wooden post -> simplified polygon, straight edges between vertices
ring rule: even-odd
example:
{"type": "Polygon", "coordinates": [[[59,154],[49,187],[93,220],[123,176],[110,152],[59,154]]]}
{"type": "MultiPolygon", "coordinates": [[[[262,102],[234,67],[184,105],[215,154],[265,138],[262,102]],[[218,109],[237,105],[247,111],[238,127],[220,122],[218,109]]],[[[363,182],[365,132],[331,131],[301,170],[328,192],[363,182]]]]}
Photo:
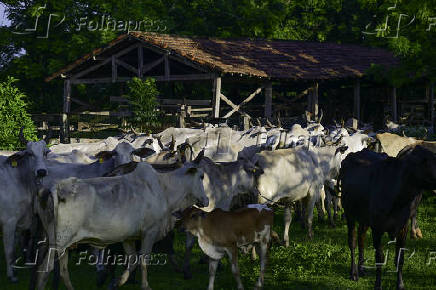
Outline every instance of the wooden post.
{"type": "Polygon", "coordinates": [[[433,135],[434,131],[434,124],[435,120],[434,107],[434,83],[428,83],[427,88],[427,96],[429,112],[429,119],[431,126],[431,132],[433,135]]]}
{"type": "Polygon", "coordinates": [[[244,130],[248,130],[250,127],[250,118],[246,115],[244,115],[243,118],[243,128],[244,130]]]}
{"type": "Polygon", "coordinates": [[[185,122],[186,112],[186,108],[184,104],[183,106],[182,104],[181,109],[179,117],[179,128],[185,128],[185,122]]]}
{"type": "Polygon", "coordinates": [[[138,48],[138,77],[141,78],[142,78],[143,64],[144,66],[143,59],[143,48],[144,47],[140,46],[138,48]]]}
{"type": "Polygon", "coordinates": [[[318,121],[319,110],[318,95],[318,86],[319,88],[318,82],[315,82],[312,88],[311,93],[312,91],[311,102],[311,111],[313,120],[318,121]]]}
{"type": "Polygon", "coordinates": [[[220,113],[220,109],[221,91],[221,77],[215,77],[214,81],[213,90],[213,96],[214,94],[213,101],[213,117],[215,118],[219,118],[220,113]]]}
{"type": "Polygon", "coordinates": [[[70,143],[69,132],[69,117],[71,98],[71,83],[70,79],[68,79],[64,81],[64,102],[62,118],[62,125],[61,127],[62,129],[60,133],[60,139],[61,143],[70,143]]]}
{"type": "Polygon", "coordinates": [[[360,81],[361,80],[357,79],[354,84],[354,97],[353,116],[353,127],[354,129],[358,129],[358,124],[360,120],[360,102],[361,104],[360,95],[360,81]]]}
{"type": "Polygon", "coordinates": [[[164,73],[166,82],[167,81],[169,81],[170,77],[170,69],[168,53],[167,52],[164,56],[164,62],[165,68],[164,73]]]}
{"type": "Polygon", "coordinates": [[[392,116],[393,120],[392,121],[396,123],[398,122],[397,107],[397,88],[395,87],[393,87],[392,92],[392,116]]]}
{"type": "Polygon", "coordinates": [[[312,104],[313,96],[312,98],[313,92],[313,87],[309,87],[311,88],[308,88],[307,99],[307,106],[305,114],[306,114],[306,119],[307,121],[311,121],[312,119],[312,104]]]}
{"type": "Polygon", "coordinates": [[[112,55],[112,81],[114,84],[117,80],[117,68],[116,59],[114,55],[112,55]]]}
{"type": "Polygon", "coordinates": [[[267,118],[269,120],[271,120],[272,116],[272,82],[270,81],[265,84],[265,112],[264,110],[265,118],[267,118]]]}

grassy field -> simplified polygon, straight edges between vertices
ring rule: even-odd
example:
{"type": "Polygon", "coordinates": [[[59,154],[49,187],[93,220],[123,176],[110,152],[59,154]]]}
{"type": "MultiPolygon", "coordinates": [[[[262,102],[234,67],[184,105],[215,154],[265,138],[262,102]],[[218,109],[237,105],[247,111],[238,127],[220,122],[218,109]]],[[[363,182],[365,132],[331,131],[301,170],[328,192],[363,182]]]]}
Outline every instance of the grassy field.
{"type": "MultiPolygon", "coordinates": [[[[375,278],[375,270],[369,269],[366,276],[355,282],[348,280],[350,262],[349,251],[346,240],[346,226],[344,221],[338,222],[337,227],[333,229],[324,223],[319,223],[315,216],[314,227],[315,238],[311,241],[306,240],[306,231],[297,223],[292,223],[290,232],[291,246],[286,248],[274,244],[270,250],[265,283],[265,289],[372,289],[375,278]]],[[[423,233],[423,239],[416,241],[408,239],[406,246],[410,250],[406,252],[406,259],[403,273],[406,289],[436,289],[436,260],[427,265],[429,259],[430,251],[436,251],[436,232],[435,228],[436,214],[436,197],[431,196],[424,199],[420,207],[418,221],[423,233]]],[[[206,289],[208,282],[208,265],[198,263],[201,251],[196,245],[194,252],[192,263],[194,278],[190,280],[184,280],[182,274],[174,272],[169,265],[149,267],[149,282],[153,289],[206,289]]],[[[73,284],[77,290],[100,289],[95,286],[96,276],[94,268],[90,266],[75,266],[79,256],[74,253],[70,257],[70,272],[73,284]]],[[[1,246],[0,262],[0,289],[6,289],[10,290],[27,289],[29,274],[27,270],[19,270],[17,273],[20,280],[19,284],[10,284],[6,278],[3,246],[1,246]]],[[[259,273],[259,261],[252,262],[249,257],[240,254],[240,264],[242,279],[246,289],[252,288],[259,273]]],[[[388,262],[383,271],[383,289],[394,289],[396,280],[395,267],[393,263],[394,245],[385,246],[385,255],[388,249],[388,262]]],[[[218,272],[215,284],[215,289],[236,289],[236,284],[233,278],[228,261],[224,258],[222,270],[218,272]]],[[[366,252],[367,265],[373,265],[374,253],[371,243],[371,236],[368,232],[366,252]]],[[[176,250],[179,260],[182,261],[183,249],[183,234],[177,234],[176,250]]],[[[282,212],[276,212],[275,229],[280,235],[283,231],[282,212]]],[[[139,285],[126,285],[120,289],[140,289],[139,285]]],[[[384,239],[386,245],[388,240],[386,235],[384,239]]],[[[139,272],[136,279],[140,279],[139,272]]],[[[61,289],[65,289],[62,283],[61,289]]]]}

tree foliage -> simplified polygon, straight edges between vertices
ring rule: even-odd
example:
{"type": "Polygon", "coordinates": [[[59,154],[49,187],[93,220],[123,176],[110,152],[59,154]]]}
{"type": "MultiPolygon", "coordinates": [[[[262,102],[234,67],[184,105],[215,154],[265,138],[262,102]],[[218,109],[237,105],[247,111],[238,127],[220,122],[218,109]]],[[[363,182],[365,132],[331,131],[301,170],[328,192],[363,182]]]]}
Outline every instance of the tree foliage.
{"type": "Polygon", "coordinates": [[[27,111],[28,106],[26,102],[26,96],[13,84],[19,80],[10,77],[5,81],[0,83],[0,149],[7,150],[13,150],[22,147],[18,138],[20,130],[20,128],[24,126],[23,133],[28,140],[35,140],[36,136],[36,129],[27,111]]]}
{"type": "Polygon", "coordinates": [[[131,119],[132,126],[139,127],[142,133],[146,129],[155,126],[158,121],[158,112],[156,112],[158,91],[156,86],[155,79],[151,78],[148,78],[144,80],[135,77],[130,81],[128,83],[129,92],[128,96],[129,102],[132,108],[133,115],[131,119]]]}
{"type": "MultiPolygon", "coordinates": [[[[61,107],[62,81],[55,81],[45,84],[44,78],[93,49],[102,46],[119,34],[125,32],[102,29],[91,29],[87,26],[80,29],[81,18],[97,22],[104,16],[119,20],[139,21],[144,19],[159,23],[159,30],[156,32],[213,37],[231,37],[270,38],[316,41],[326,41],[383,47],[389,49],[402,59],[402,66],[389,75],[390,82],[400,85],[421,78],[432,80],[436,79],[435,39],[436,25],[436,0],[359,0],[353,1],[331,0],[143,0],[134,1],[96,0],[68,0],[64,1],[46,0],[34,0],[24,1],[8,0],[3,2],[7,7],[12,27],[0,27],[0,76],[12,75],[20,79],[19,87],[33,99],[33,111],[58,111],[61,107]],[[37,16],[40,16],[37,31],[30,34],[17,34],[13,32],[33,27],[37,16]],[[48,38],[44,38],[50,14],[57,14],[51,18],[48,38]]],[[[154,25],[149,30],[156,30],[154,25]]]]}

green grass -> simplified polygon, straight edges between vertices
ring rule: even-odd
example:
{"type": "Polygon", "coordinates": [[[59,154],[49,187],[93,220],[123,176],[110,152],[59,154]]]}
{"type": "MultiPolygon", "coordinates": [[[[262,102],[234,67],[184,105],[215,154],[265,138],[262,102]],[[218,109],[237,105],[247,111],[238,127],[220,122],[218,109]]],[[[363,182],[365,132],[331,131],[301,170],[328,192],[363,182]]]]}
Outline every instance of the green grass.
{"type": "MultiPolygon", "coordinates": [[[[346,226],[344,221],[337,222],[337,227],[332,229],[325,223],[319,224],[315,213],[314,228],[314,240],[308,241],[306,237],[306,233],[297,222],[291,225],[290,235],[291,245],[287,248],[274,244],[270,250],[265,283],[265,289],[372,289],[375,281],[375,270],[371,269],[367,270],[367,275],[354,282],[349,280],[349,270],[350,260],[346,237],[346,226]]],[[[423,239],[416,241],[408,239],[406,245],[410,251],[406,252],[406,258],[415,250],[414,255],[405,261],[403,275],[407,289],[436,289],[436,261],[427,266],[428,252],[436,249],[436,206],[435,208],[436,197],[427,197],[422,203],[419,210],[418,222],[423,233],[423,239]]],[[[169,265],[149,267],[149,281],[152,289],[206,289],[208,282],[208,266],[198,263],[202,251],[195,245],[192,262],[192,267],[194,279],[185,281],[181,273],[175,273],[169,265]]],[[[90,266],[75,266],[79,256],[75,253],[70,256],[70,275],[75,289],[100,289],[95,286],[96,276],[94,268],[90,266]]],[[[252,262],[248,256],[240,255],[240,267],[242,279],[246,289],[253,288],[259,272],[259,261],[252,262]]],[[[10,284],[6,278],[4,255],[2,246],[0,256],[0,289],[27,289],[29,274],[27,270],[19,270],[17,273],[20,280],[18,284],[10,284]]],[[[215,284],[215,289],[236,289],[236,284],[232,276],[228,261],[224,258],[222,270],[218,272],[215,284]]],[[[383,272],[382,280],[384,289],[395,289],[396,277],[395,268],[393,261],[394,246],[392,244],[389,248],[389,261],[383,272]]],[[[370,231],[367,237],[366,257],[369,264],[375,260],[370,231]]],[[[181,262],[183,254],[183,234],[177,234],[176,251],[181,262]]],[[[277,211],[274,229],[281,235],[283,231],[282,212],[277,211]]],[[[140,289],[139,285],[126,285],[120,289],[140,289]]],[[[386,234],[384,240],[385,245],[388,240],[386,234]]],[[[135,278],[140,279],[139,272],[135,278]]],[[[61,289],[65,289],[62,283],[61,289]]],[[[386,255],[386,246],[384,251],[386,255]]]]}

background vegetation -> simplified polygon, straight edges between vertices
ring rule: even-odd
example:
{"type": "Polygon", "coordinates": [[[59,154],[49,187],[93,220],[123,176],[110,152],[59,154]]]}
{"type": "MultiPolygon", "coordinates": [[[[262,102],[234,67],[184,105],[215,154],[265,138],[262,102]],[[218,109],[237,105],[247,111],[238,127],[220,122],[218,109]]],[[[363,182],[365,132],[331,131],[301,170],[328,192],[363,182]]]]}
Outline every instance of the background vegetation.
{"type": "MultiPolygon", "coordinates": [[[[123,32],[98,29],[93,31],[80,26],[81,18],[98,22],[103,16],[118,20],[129,21],[149,20],[154,25],[149,25],[148,30],[166,33],[215,37],[240,37],[340,42],[383,47],[391,50],[404,60],[402,66],[389,76],[389,82],[400,84],[407,84],[418,78],[434,80],[436,76],[436,60],[434,47],[436,47],[436,25],[430,26],[436,22],[436,0],[359,0],[353,1],[331,0],[237,0],[139,0],[135,1],[103,0],[92,1],[88,0],[74,1],[37,0],[19,1],[8,0],[0,2],[6,5],[11,27],[0,27],[0,79],[10,75],[20,79],[19,88],[32,99],[31,112],[59,112],[61,106],[63,85],[61,80],[45,83],[44,78],[93,49],[105,44],[123,32]],[[25,34],[16,34],[34,26],[37,15],[40,23],[36,32],[25,34]],[[57,14],[51,17],[51,26],[47,26],[50,14],[57,14]],[[49,29],[48,39],[44,37],[49,29]]],[[[95,89],[78,86],[75,96],[83,94],[96,95],[95,89]]],[[[100,106],[108,106],[103,101],[100,106]]]]}
{"type": "Polygon", "coordinates": [[[24,126],[23,133],[28,140],[34,140],[36,136],[36,129],[27,111],[26,96],[14,85],[18,80],[11,77],[8,77],[5,82],[0,82],[0,149],[7,150],[12,150],[23,146],[19,141],[18,135],[22,126],[24,126]]]}

